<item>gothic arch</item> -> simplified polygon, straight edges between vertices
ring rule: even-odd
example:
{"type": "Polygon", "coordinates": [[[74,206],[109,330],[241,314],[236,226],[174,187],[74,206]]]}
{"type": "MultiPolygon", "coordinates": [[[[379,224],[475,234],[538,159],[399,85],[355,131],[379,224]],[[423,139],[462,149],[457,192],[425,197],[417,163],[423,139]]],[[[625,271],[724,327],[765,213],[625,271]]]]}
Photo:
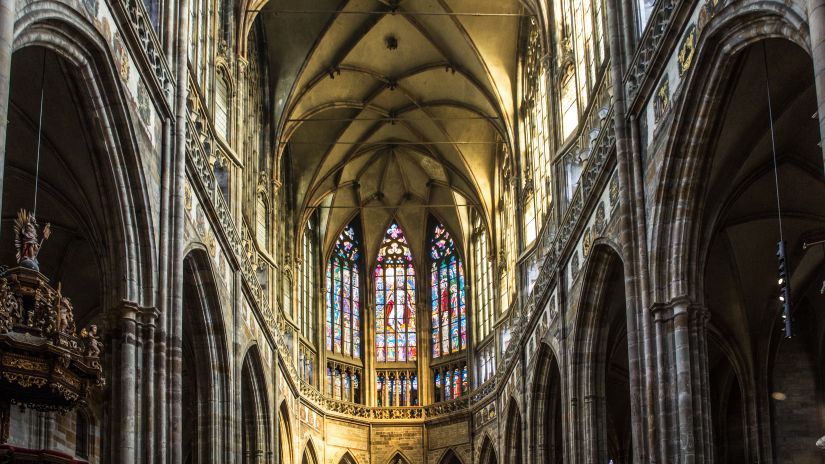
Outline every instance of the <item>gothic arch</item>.
{"type": "Polygon", "coordinates": [[[309,438],[306,443],[304,451],[302,457],[301,464],[321,464],[318,459],[317,454],[313,445],[311,437],[309,438]]]}
{"type": "Polygon", "coordinates": [[[682,92],[693,98],[683,98],[673,109],[674,121],[667,138],[662,174],[654,192],[653,209],[650,215],[652,223],[650,241],[654,245],[651,254],[651,287],[654,292],[654,301],[668,301],[686,295],[691,301],[701,301],[703,293],[702,273],[707,257],[702,243],[708,244],[706,229],[711,227],[697,218],[702,209],[707,174],[712,158],[708,153],[718,119],[724,117],[724,95],[729,89],[728,79],[733,75],[738,58],[746,47],[767,39],[782,39],[790,41],[810,53],[805,14],[790,4],[778,1],[767,1],[752,5],[734,4],[728,6],[707,24],[696,45],[693,70],[686,75],[682,92]],[[748,18],[746,26],[742,25],[745,14],[748,18]]]}
{"type": "Polygon", "coordinates": [[[387,464],[411,464],[411,461],[400,451],[395,451],[391,458],[387,462],[387,464]]]}
{"type": "Polygon", "coordinates": [[[539,348],[531,391],[529,410],[529,432],[530,448],[535,454],[536,462],[547,463],[562,463],[564,458],[564,446],[563,405],[562,396],[564,391],[558,359],[550,346],[542,342],[539,348]]]}
{"type": "Polygon", "coordinates": [[[183,298],[182,308],[183,318],[182,363],[182,431],[184,460],[193,464],[207,462],[215,457],[230,460],[229,431],[229,391],[228,384],[229,372],[228,347],[221,307],[208,255],[205,250],[196,249],[189,252],[184,259],[183,298]]]}
{"type": "MultiPolygon", "coordinates": [[[[801,443],[816,441],[813,430],[822,428],[821,418],[793,416],[794,412],[822,407],[812,393],[821,370],[810,356],[818,350],[815,343],[804,347],[796,345],[806,337],[783,340],[776,303],[776,229],[765,225],[776,213],[772,146],[776,146],[783,214],[793,225],[785,237],[792,266],[803,258],[802,245],[806,235],[821,227],[822,211],[810,206],[807,194],[821,195],[821,151],[812,148],[822,137],[804,113],[815,113],[816,101],[805,13],[794,4],[766,1],[745,9],[733,2],[709,22],[696,45],[693,69],[681,84],[684,97],[673,109],[673,122],[662,150],[664,165],[652,204],[658,205],[651,213],[651,284],[655,301],[665,303],[681,298],[711,316],[706,346],[699,346],[709,365],[699,375],[710,375],[717,382],[705,395],[713,438],[718,440],[733,430],[736,436],[713,448],[717,460],[764,460],[772,456],[782,462],[806,460],[801,454],[783,455],[795,449],[814,454],[801,443]],[[788,403],[774,400],[770,394],[788,388],[789,372],[808,377],[802,397],[810,398],[788,409],[788,403]],[[765,69],[770,79],[776,140],[769,142],[765,69]],[[742,242],[754,251],[744,267],[742,242]],[[789,182],[810,187],[804,192],[788,188],[789,182]],[[730,340],[730,347],[720,343],[714,330],[730,340]],[[778,351],[787,349],[793,356],[775,356],[778,351]],[[749,127],[743,135],[733,127],[749,127]],[[810,437],[798,430],[811,430],[810,437]]],[[[793,274],[795,304],[801,300],[816,301],[809,291],[811,275],[793,274]]],[[[801,324],[814,338],[818,320],[797,303],[793,309],[800,316],[807,312],[808,323],[801,324]]],[[[809,259],[808,266],[821,266],[809,259]]]]}
{"type": "Polygon", "coordinates": [[[291,427],[291,423],[288,406],[286,400],[283,400],[279,408],[278,420],[279,424],[278,429],[278,464],[291,464],[294,458],[293,449],[293,439],[291,427]]]}
{"type": "Polygon", "coordinates": [[[461,460],[452,448],[445,451],[441,458],[438,462],[440,464],[463,464],[461,460]]]}
{"type": "Polygon", "coordinates": [[[497,453],[494,446],[493,441],[489,436],[485,434],[480,450],[479,455],[479,464],[498,464],[497,453]]]}
{"type": "MultiPolygon", "coordinates": [[[[140,306],[151,306],[157,284],[152,272],[157,266],[151,214],[156,210],[150,206],[133,122],[127,103],[129,98],[119,76],[118,67],[106,41],[92,24],[75,10],[59,2],[36,2],[19,7],[15,27],[13,48],[16,54],[29,47],[42,47],[56,54],[71,71],[81,115],[87,115],[84,122],[93,148],[91,160],[98,185],[96,192],[107,192],[99,198],[101,205],[95,213],[100,224],[85,224],[92,227],[98,247],[94,250],[100,259],[101,279],[108,290],[101,306],[107,308],[115,307],[123,301],[135,302],[140,306]]],[[[164,100],[160,112],[170,116],[164,100]]]]}
{"type": "Polygon", "coordinates": [[[347,450],[342,456],[338,462],[340,464],[358,464],[358,462],[349,450],[347,450]]]}
{"type": "MultiPolygon", "coordinates": [[[[113,329],[105,331],[104,370],[109,387],[89,399],[89,416],[66,416],[66,427],[70,429],[92,421],[99,436],[117,438],[98,441],[98,446],[86,450],[91,460],[117,460],[118,449],[111,444],[141,426],[134,421],[121,424],[117,415],[103,414],[103,404],[125,400],[119,414],[130,415],[139,408],[165,402],[151,391],[140,398],[128,397],[136,390],[111,374],[120,371],[137,374],[139,367],[123,361],[136,344],[123,341],[133,334],[142,337],[145,332],[128,322],[122,333],[125,309],[140,308],[139,315],[152,325],[157,319],[155,310],[158,285],[154,270],[158,264],[152,214],[141,163],[142,158],[136,137],[137,121],[132,120],[127,95],[108,44],[90,21],[70,7],[58,2],[36,2],[17,6],[10,72],[3,84],[10,87],[3,166],[0,166],[4,219],[16,216],[18,209],[34,210],[33,189],[37,178],[37,215],[41,224],[51,222],[53,234],[38,255],[42,271],[71,298],[78,328],[107,319],[113,329]],[[41,125],[39,103],[41,84],[45,95],[41,125]],[[41,143],[38,169],[34,161],[39,139],[41,143]]],[[[0,261],[7,266],[15,262],[11,245],[0,251],[0,261]]],[[[1,237],[11,237],[11,221],[4,220],[1,237]]],[[[145,375],[147,390],[152,387],[155,375],[145,375]]],[[[44,426],[34,424],[30,433],[41,434],[44,426]]]]}
{"type": "Polygon", "coordinates": [[[272,462],[270,431],[271,427],[268,402],[267,389],[264,372],[259,350],[254,344],[247,352],[244,358],[241,376],[241,402],[240,407],[242,444],[242,462],[252,464],[272,462]]]}
{"type": "Polygon", "coordinates": [[[571,368],[575,374],[572,379],[572,395],[583,403],[574,413],[573,432],[576,440],[584,445],[577,447],[576,453],[582,454],[581,459],[597,462],[606,462],[611,459],[616,463],[631,462],[633,449],[632,424],[633,409],[630,392],[632,388],[629,367],[627,312],[625,305],[625,290],[623,261],[612,247],[598,243],[592,250],[585,267],[580,301],[576,312],[572,335],[572,351],[571,368]],[[609,382],[611,389],[605,388],[609,382]]]}
{"type": "Polygon", "coordinates": [[[522,464],[524,456],[523,445],[523,430],[522,415],[517,402],[515,398],[511,398],[507,408],[507,417],[504,435],[504,464],[522,464]]]}

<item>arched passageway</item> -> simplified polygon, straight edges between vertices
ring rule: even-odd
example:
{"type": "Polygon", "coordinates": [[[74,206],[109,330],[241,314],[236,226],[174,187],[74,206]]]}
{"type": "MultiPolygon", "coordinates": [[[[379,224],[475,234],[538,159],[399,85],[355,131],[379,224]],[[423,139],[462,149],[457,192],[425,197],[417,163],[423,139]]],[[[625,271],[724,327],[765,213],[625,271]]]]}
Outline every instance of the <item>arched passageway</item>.
{"type": "Polygon", "coordinates": [[[228,387],[228,367],[226,335],[217,291],[206,251],[194,250],[184,258],[183,321],[183,331],[181,371],[182,379],[182,453],[185,463],[197,464],[210,462],[216,455],[228,460],[230,455],[227,441],[228,387]]]}

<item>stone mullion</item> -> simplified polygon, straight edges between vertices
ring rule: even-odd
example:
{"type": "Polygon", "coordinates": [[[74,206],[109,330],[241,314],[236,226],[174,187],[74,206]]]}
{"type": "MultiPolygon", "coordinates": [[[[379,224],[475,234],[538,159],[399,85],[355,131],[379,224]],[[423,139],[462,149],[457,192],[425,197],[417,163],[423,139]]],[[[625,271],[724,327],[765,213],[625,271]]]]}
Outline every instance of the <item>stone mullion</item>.
{"type": "Polygon", "coordinates": [[[320,290],[318,298],[318,311],[315,312],[315,316],[318,338],[316,341],[316,354],[313,365],[316,372],[314,384],[319,391],[325,392],[326,387],[325,383],[326,379],[325,367],[327,362],[326,318],[326,314],[328,310],[327,303],[327,290],[326,271],[328,262],[321,262],[319,266],[321,277],[317,286],[320,290]]]}
{"type": "MultiPolygon", "coordinates": [[[[431,340],[432,334],[432,321],[428,310],[429,306],[423,301],[430,301],[426,296],[427,291],[425,291],[426,285],[423,285],[419,294],[425,296],[419,299],[418,310],[418,334],[424,334],[417,337],[418,343],[418,362],[419,366],[418,373],[418,395],[420,404],[432,403],[434,399],[434,392],[431,392],[433,383],[432,378],[432,371],[430,367],[432,362],[432,344],[431,340]]],[[[428,282],[430,279],[421,278],[419,281],[428,282]]]]}
{"type": "Polygon", "coordinates": [[[362,303],[362,321],[363,325],[362,338],[362,357],[364,368],[361,381],[362,389],[362,403],[366,405],[376,406],[378,401],[376,388],[377,382],[377,375],[375,357],[375,307],[376,302],[373,288],[374,282],[374,278],[370,278],[373,274],[365,267],[365,272],[363,273],[362,288],[363,292],[361,296],[362,303]]]}

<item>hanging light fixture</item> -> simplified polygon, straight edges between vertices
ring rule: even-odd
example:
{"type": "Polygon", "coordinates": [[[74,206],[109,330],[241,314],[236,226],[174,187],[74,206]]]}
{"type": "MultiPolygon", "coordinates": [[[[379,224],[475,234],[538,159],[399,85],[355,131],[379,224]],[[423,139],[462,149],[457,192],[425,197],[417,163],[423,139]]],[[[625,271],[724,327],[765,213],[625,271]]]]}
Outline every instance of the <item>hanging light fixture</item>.
{"type": "Polygon", "coordinates": [[[771,145],[775,186],[779,235],[776,254],[778,262],[778,285],[784,336],[788,338],[792,338],[792,316],[791,311],[792,307],[789,262],[783,233],[782,216],[775,136],[772,108],[771,90],[767,62],[767,47],[763,40],[762,46],[766,88],[771,145]]]}

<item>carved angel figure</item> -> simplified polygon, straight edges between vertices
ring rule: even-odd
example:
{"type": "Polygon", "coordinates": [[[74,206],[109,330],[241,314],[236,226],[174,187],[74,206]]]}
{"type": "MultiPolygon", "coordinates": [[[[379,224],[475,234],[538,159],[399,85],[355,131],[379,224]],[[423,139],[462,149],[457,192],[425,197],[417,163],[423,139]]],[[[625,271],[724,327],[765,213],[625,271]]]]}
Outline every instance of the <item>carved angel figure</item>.
{"type": "Polygon", "coordinates": [[[62,284],[59,283],[54,306],[56,310],[56,322],[55,326],[57,333],[75,334],[75,326],[73,318],[73,306],[70,300],[62,294],[62,284]]]}
{"type": "Polygon", "coordinates": [[[86,348],[86,357],[99,358],[101,351],[102,345],[97,335],[98,329],[96,325],[90,325],[88,329],[82,329],[80,336],[84,341],[86,348]]]}
{"type": "Polygon", "coordinates": [[[15,246],[17,250],[17,260],[20,265],[24,267],[39,271],[39,264],[37,260],[37,256],[44,240],[48,239],[50,235],[50,224],[48,223],[42,228],[42,239],[38,239],[38,225],[34,215],[25,210],[20,210],[15,221],[15,246]]]}

